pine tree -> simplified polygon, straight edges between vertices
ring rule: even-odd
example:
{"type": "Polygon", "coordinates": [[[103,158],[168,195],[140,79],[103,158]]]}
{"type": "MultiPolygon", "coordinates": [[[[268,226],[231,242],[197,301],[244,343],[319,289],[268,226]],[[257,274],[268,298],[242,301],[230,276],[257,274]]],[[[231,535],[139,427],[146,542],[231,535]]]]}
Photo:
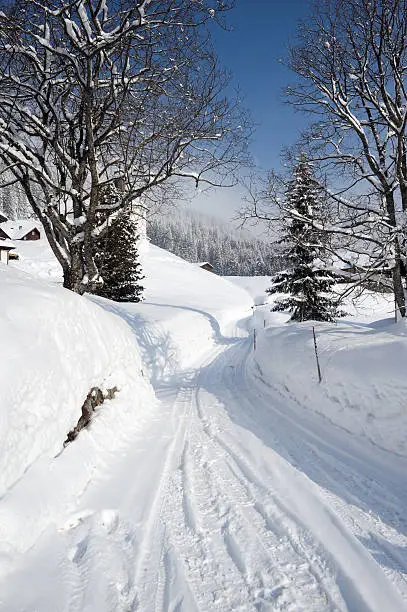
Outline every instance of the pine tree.
{"type": "Polygon", "coordinates": [[[323,252],[323,231],[316,230],[312,225],[321,220],[322,210],[321,190],[306,161],[302,160],[294,170],[294,176],[287,189],[285,196],[285,210],[288,215],[287,224],[287,234],[283,240],[289,245],[285,255],[290,267],[275,276],[273,284],[268,293],[280,293],[285,294],[276,303],[272,310],[277,311],[287,310],[292,313],[291,320],[296,321],[312,320],[321,321],[334,321],[339,314],[337,309],[338,305],[332,293],[332,287],[335,282],[335,278],[332,272],[324,268],[320,258],[323,252]]]}
{"type": "Polygon", "coordinates": [[[96,291],[98,295],[120,302],[139,302],[142,298],[143,287],[138,283],[144,278],[138,258],[136,224],[129,211],[123,211],[109,229],[107,235],[97,246],[95,257],[104,282],[102,286],[96,291]]]}

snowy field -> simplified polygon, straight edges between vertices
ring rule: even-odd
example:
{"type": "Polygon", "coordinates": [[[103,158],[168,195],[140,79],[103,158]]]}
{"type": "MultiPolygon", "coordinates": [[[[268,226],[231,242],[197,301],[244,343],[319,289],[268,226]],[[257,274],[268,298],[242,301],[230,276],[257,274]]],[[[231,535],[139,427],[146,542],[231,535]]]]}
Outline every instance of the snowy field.
{"type": "Polygon", "coordinates": [[[407,379],[405,375],[407,360],[407,330],[404,322],[394,323],[394,306],[390,296],[377,294],[368,291],[357,297],[348,298],[344,305],[345,315],[335,325],[320,323],[285,324],[289,317],[283,313],[272,313],[266,303],[273,304],[273,297],[261,292],[271,284],[268,278],[261,278],[229,277],[235,284],[245,288],[259,305],[255,310],[253,324],[258,334],[257,351],[253,358],[252,369],[269,381],[290,393],[303,407],[316,412],[349,432],[368,439],[382,448],[407,457],[407,379]],[[314,325],[316,334],[318,353],[323,382],[319,383],[312,329],[314,325]]]}
{"type": "Polygon", "coordinates": [[[392,324],[392,304],[373,294],[346,308],[350,314],[335,325],[316,325],[323,381],[318,384],[310,324],[286,325],[286,315],[270,313],[264,299],[269,279],[223,279],[201,270],[160,249],[144,244],[141,256],[147,278],[143,304],[118,304],[99,298],[80,298],[57,286],[61,276],[44,243],[23,244],[21,261],[0,270],[0,331],[8,357],[0,370],[0,486],[0,612],[79,612],[310,611],[401,612],[407,609],[407,473],[405,383],[407,340],[404,324],[392,324]],[[119,386],[118,394],[99,408],[90,427],[61,452],[63,440],[79,418],[81,405],[90,386],[119,386]]]}

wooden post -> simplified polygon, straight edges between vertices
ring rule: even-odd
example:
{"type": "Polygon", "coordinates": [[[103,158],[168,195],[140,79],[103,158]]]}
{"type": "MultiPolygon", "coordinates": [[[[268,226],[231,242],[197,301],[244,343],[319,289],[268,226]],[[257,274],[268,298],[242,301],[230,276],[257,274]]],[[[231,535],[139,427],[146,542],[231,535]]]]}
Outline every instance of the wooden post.
{"type": "Polygon", "coordinates": [[[312,329],[313,333],[314,345],[316,359],[318,376],[319,382],[320,383],[322,382],[322,378],[319,361],[317,347],[317,343],[315,331],[315,330],[314,326],[312,329]]]}

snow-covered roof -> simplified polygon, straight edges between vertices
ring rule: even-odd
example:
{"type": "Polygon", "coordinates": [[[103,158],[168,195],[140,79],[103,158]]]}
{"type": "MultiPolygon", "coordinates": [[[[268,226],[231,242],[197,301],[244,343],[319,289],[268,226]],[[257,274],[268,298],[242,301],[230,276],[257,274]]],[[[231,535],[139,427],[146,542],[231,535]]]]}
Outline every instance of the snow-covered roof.
{"type": "Polygon", "coordinates": [[[10,240],[6,239],[4,240],[0,239],[0,251],[1,249],[6,250],[10,250],[15,248],[15,247],[14,243],[10,240]]]}
{"type": "Polygon", "coordinates": [[[195,264],[201,267],[205,265],[209,265],[209,266],[213,267],[213,266],[210,262],[206,261],[202,262],[198,262],[195,264]]]}
{"type": "Polygon", "coordinates": [[[21,239],[34,229],[37,229],[39,232],[39,224],[32,220],[15,220],[13,221],[8,221],[0,224],[0,228],[7,234],[10,239],[19,240],[21,239]]]}

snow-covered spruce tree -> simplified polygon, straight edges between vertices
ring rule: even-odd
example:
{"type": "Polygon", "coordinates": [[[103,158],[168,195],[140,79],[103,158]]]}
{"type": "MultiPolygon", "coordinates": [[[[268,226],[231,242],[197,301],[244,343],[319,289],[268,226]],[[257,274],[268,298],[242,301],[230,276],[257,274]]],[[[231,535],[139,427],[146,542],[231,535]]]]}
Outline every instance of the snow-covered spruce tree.
{"type": "Polygon", "coordinates": [[[292,313],[291,320],[296,321],[314,320],[319,321],[333,321],[338,314],[337,309],[337,302],[332,293],[332,286],[335,281],[334,275],[322,266],[321,257],[323,250],[323,232],[316,231],[312,226],[321,214],[321,192],[307,162],[302,160],[295,169],[293,178],[288,185],[283,209],[286,216],[286,229],[287,233],[283,240],[288,246],[285,256],[289,263],[289,268],[275,276],[273,284],[268,293],[280,293],[285,294],[276,303],[272,310],[277,311],[287,310],[292,313]]]}
{"type": "Polygon", "coordinates": [[[138,257],[137,240],[137,226],[130,212],[125,210],[115,219],[103,239],[96,243],[95,252],[95,260],[103,278],[103,285],[96,288],[95,293],[101,296],[120,302],[139,302],[142,298],[143,287],[139,282],[144,278],[138,257]]]}
{"type": "Polygon", "coordinates": [[[325,173],[333,178],[330,192],[338,207],[335,221],[329,230],[351,243],[351,247],[357,252],[360,241],[369,246],[370,269],[387,268],[392,276],[394,297],[401,316],[406,318],[407,234],[403,220],[407,210],[407,122],[406,118],[407,98],[406,77],[407,55],[407,0],[316,0],[312,4],[312,13],[300,25],[295,42],[289,53],[289,66],[296,74],[295,85],[287,89],[288,100],[298,110],[304,111],[316,122],[302,135],[301,144],[309,159],[314,159],[324,166],[325,173]],[[334,180],[340,175],[341,181],[334,180]]]}

